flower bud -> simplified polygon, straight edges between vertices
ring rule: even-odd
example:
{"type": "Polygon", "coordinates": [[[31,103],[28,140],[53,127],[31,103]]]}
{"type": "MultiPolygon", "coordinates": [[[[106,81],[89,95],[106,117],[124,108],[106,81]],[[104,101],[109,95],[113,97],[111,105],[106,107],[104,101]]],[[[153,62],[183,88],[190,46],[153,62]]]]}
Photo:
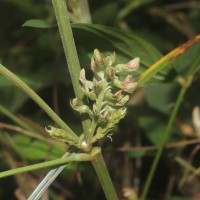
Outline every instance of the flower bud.
{"type": "Polygon", "coordinates": [[[73,98],[75,99],[70,100],[70,104],[72,107],[76,107],[78,105],[78,101],[77,98],[73,98]]]}
{"type": "Polygon", "coordinates": [[[103,64],[101,63],[104,63],[102,56],[98,49],[95,49],[94,52],[94,60],[97,64],[99,63],[103,64]]]}
{"type": "Polygon", "coordinates": [[[126,70],[126,64],[117,64],[117,66],[116,64],[114,68],[117,73],[121,72],[126,70]]]}
{"type": "Polygon", "coordinates": [[[124,97],[119,100],[119,105],[122,106],[126,104],[129,99],[129,95],[125,95],[124,97]]]}
{"type": "Polygon", "coordinates": [[[85,69],[83,69],[85,68],[81,69],[79,79],[82,83],[85,83],[86,79],[85,74],[85,69]]]}
{"type": "Polygon", "coordinates": [[[93,110],[92,108],[94,114],[97,114],[98,110],[96,104],[94,102],[93,106],[93,110]]]}
{"type": "Polygon", "coordinates": [[[82,88],[82,89],[84,93],[90,100],[95,101],[97,97],[93,90],[91,91],[87,91],[82,88]]]}
{"type": "Polygon", "coordinates": [[[117,91],[116,94],[115,92],[113,96],[116,98],[119,98],[117,97],[121,96],[122,92],[122,90],[117,91]]]}
{"type": "Polygon", "coordinates": [[[107,67],[104,72],[105,72],[105,73],[109,78],[114,76],[114,68],[112,67],[107,67]]]}
{"type": "Polygon", "coordinates": [[[89,89],[93,89],[93,82],[91,81],[86,80],[85,74],[85,70],[83,69],[80,71],[80,75],[79,79],[83,85],[86,90],[86,87],[89,91],[89,89]]]}
{"type": "Polygon", "coordinates": [[[126,64],[119,64],[114,67],[115,71],[119,73],[119,72],[128,71],[136,71],[138,69],[139,65],[139,60],[140,62],[139,58],[135,58],[133,59],[126,64]]]}
{"type": "Polygon", "coordinates": [[[106,65],[109,66],[113,66],[111,65],[115,62],[116,58],[115,52],[109,56],[106,57],[105,62],[106,60],[106,65]]]}
{"type": "Polygon", "coordinates": [[[128,70],[131,71],[135,71],[139,68],[139,64],[140,60],[138,57],[133,59],[128,63],[127,62],[127,66],[126,64],[128,70]]]}
{"type": "Polygon", "coordinates": [[[86,113],[90,115],[91,117],[93,115],[92,111],[90,109],[87,105],[83,105],[79,106],[77,104],[77,98],[76,98],[71,101],[70,102],[71,107],[75,110],[81,113],[86,113]]]}
{"type": "Polygon", "coordinates": [[[102,112],[102,114],[106,121],[107,119],[108,121],[109,115],[109,111],[108,110],[104,110],[106,111],[102,112]]]}
{"type": "Polygon", "coordinates": [[[131,75],[128,75],[124,81],[122,83],[122,88],[121,89],[126,92],[131,93],[135,90],[137,86],[137,82],[136,82],[133,80],[131,75]]]}
{"type": "Polygon", "coordinates": [[[126,95],[122,94],[123,92],[124,91],[120,90],[114,94],[113,97],[115,97],[116,101],[117,101],[116,105],[119,106],[123,106],[129,99],[129,95],[126,95]]]}
{"type": "Polygon", "coordinates": [[[137,82],[136,82],[133,80],[131,75],[128,75],[124,81],[120,81],[118,77],[117,77],[113,80],[113,84],[117,87],[126,92],[131,93],[135,90],[137,86],[137,82]]]}
{"type": "Polygon", "coordinates": [[[93,57],[91,59],[91,69],[94,73],[95,71],[96,73],[98,66],[95,61],[93,57]]]}
{"type": "Polygon", "coordinates": [[[69,133],[62,129],[53,127],[54,126],[47,126],[49,127],[45,128],[46,130],[50,135],[51,136],[55,139],[59,141],[67,143],[67,144],[77,146],[79,149],[79,140],[75,137],[74,137],[69,133]]]}

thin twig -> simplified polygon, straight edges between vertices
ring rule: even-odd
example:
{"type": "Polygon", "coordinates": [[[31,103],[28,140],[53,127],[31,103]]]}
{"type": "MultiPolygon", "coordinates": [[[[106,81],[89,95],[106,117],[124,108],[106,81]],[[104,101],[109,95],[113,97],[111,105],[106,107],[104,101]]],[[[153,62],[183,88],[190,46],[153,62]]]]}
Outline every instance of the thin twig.
{"type": "MultiPolygon", "coordinates": [[[[189,145],[200,143],[200,138],[198,138],[196,139],[186,140],[178,142],[177,142],[166,144],[165,148],[168,149],[174,148],[178,148],[183,147],[189,145]]],[[[135,151],[153,151],[158,149],[160,147],[158,146],[140,146],[136,147],[127,147],[129,148],[125,147],[119,148],[117,150],[122,152],[135,151]]]]}
{"type": "Polygon", "coordinates": [[[0,122],[0,128],[2,128],[15,131],[20,133],[24,133],[23,134],[28,136],[42,141],[48,143],[55,144],[53,145],[58,144],[63,146],[67,146],[65,144],[54,140],[49,138],[46,138],[40,135],[38,135],[30,131],[24,129],[18,126],[16,126],[5,123],[0,122]]]}

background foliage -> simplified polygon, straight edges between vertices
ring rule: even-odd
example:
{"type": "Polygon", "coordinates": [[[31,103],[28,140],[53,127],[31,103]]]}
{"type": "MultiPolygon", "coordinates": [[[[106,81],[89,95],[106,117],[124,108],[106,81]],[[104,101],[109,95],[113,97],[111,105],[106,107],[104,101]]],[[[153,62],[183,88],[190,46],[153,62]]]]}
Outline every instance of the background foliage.
{"type": "MultiPolygon", "coordinates": [[[[199,173],[188,170],[186,166],[175,160],[180,156],[195,168],[199,168],[199,137],[192,121],[192,112],[195,106],[199,106],[200,98],[199,92],[200,87],[199,80],[199,59],[200,45],[198,41],[190,50],[174,61],[168,69],[161,72],[144,87],[137,90],[128,103],[129,109],[127,116],[116,129],[112,143],[109,138],[102,141],[103,151],[113,181],[121,198],[126,199],[126,193],[133,194],[133,191],[140,193],[144,184],[157,147],[162,139],[162,133],[167,122],[180,87],[176,80],[179,75],[184,76],[191,72],[187,69],[194,68],[196,73],[192,84],[186,94],[180,111],[175,121],[169,141],[158,167],[149,195],[153,199],[181,200],[186,199],[198,199],[200,195],[199,173]],[[187,145],[189,140],[193,141],[192,145],[187,145]]],[[[141,58],[141,66],[138,73],[142,72],[165,54],[200,32],[199,22],[200,18],[200,2],[192,0],[188,1],[128,0],[102,1],[89,1],[92,24],[79,24],[88,20],[82,12],[79,16],[77,4],[68,2],[72,16],[74,37],[78,50],[81,66],[89,70],[91,54],[96,47],[105,54],[115,51],[117,55],[117,63],[123,63],[137,56],[141,58]]],[[[0,21],[0,61],[29,85],[68,123],[72,129],[79,133],[81,132],[79,116],[69,107],[69,102],[74,96],[68,72],[58,31],[55,25],[55,19],[51,2],[47,0],[40,1],[32,0],[1,0],[0,5],[1,16],[0,21]],[[49,24],[41,24],[42,28],[22,27],[25,21],[31,19],[43,19],[49,24]]],[[[66,146],[50,139],[43,128],[53,122],[39,109],[35,103],[27,98],[23,93],[4,77],[0,75],[0,171],[55,158],[59,158],[65,152],[66,146]],[[20,125],[14,116],[28,124],[28,128],[20,125]],[[25,129],[30,131],[27,137],[25,129]]],[[[93,170],[89,164],[74,164],[69,164],[67,168],[52,185],[49,192],[46,196],[52,199],[99,199],[104,199],[103,193],[93,170]]],[[[0,199],[22,199],[30,193],[49,169],[19,175],[0,180],[0,199]]]]}

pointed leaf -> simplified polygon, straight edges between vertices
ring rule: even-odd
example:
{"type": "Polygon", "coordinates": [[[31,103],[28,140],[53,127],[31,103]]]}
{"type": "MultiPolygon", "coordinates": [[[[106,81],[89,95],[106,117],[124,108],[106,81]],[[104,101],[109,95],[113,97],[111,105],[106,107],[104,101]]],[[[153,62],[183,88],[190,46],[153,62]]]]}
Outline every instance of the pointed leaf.
{"type": "Polygon", "coordinates": [[[118,62],[124,63],[136,57],[140,58],[141,65],[138,72],[144,71],[148,67],[150,66],[162,56],[160,52],[152,45],[140,38],[139,38],[132,33],[101,25],[97,25],[93,24],[94,25],[82,24],[73,24],[73,30],[76,41],[78,45],[82,47],[82,49],[87,48],[86,52],[92,52],[94,48],[98,48],[101,52],[105,52],[109,51],[109,53],[116,51],[118,62]]]}
{"type": "Polygon", "coordinates": [[[41,28],[50,28],[55,27],[55,24],[53,24],[44,20],[38,19],[31,19],[29,20],[28,20],[21,26],[26,27],[41,28]]]}

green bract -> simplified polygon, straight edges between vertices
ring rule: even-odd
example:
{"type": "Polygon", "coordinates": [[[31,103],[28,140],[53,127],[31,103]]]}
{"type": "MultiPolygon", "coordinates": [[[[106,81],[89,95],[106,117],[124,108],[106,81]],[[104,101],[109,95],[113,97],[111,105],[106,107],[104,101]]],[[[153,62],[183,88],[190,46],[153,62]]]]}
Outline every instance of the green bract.
{"type": "Polygon", "coordinates": [[[51,136],[57,140],[60,141],[67,143],[68,145],[72,145],[77,147],[80,148],[80,144],[78,139],[71,136],[71,134],[70,134],[64,130],[59,128],[56,128],[52,126],[47,126],[49,127],[45,128],[46,130],[50,135],[51,136]]]}
{"type": "Polygon", "coordinates": [[[87,114],[90,119],[91,119],[92,123],[91,127],[88,131],[91,135],[91,139],[89,142],[90,144],[86,144],[84,138],[78,139],[81,141],[78,141],[70,136],[65,131],[61,129],[57,129],[50,126],[51,130],[47,130],[50,134],[50,135],[59,140],[75,146],[79,148],[84,149],[89,145],[104,137],[109,133],[120,120],[124,117],[126,113],[126,109],[125,104],[129,99],[129,95],[133,93],[137,86],[137,82],[133,79],[132,75],[128,74],[124,79],[121,78],[124,72],[132,72],[137,70],[139,66],[139,58],[135,58],[126,64],[118,64],[114,66],[113,65],[115,61],[115,53],[114,53],[104,59],[101,53],[95,48],[94,54],[91,60],[91,69],[93,72],[93,80],[86,80],[85,68],[81,70],[79,79],[82,85],[82,90],[84,94],[88,99],[88,105],[78,105],[78,102],[76,98],[70,102],[72,108],[82,114],[87,114]]]}

